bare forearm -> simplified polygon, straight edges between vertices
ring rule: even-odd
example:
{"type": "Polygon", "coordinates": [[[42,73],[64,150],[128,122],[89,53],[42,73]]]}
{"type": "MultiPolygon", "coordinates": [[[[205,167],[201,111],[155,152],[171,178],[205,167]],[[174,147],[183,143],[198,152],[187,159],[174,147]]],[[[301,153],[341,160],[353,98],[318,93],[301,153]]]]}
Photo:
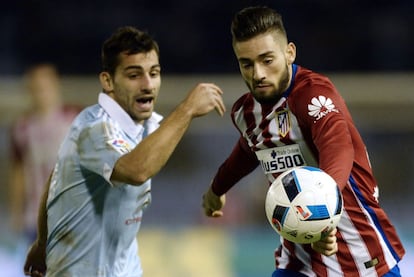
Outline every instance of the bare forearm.
{"type": "Polygon", "coordinates": [[[217,172],[215,176],[211,185],[212,190],[215,194],[220,196],[224,194],[234,185],[242,178],[247,175],[255,169],[259,164],[259,163],[255,155],[249,148],[249,147],[243,138],[240,138],[233,149],[230,155],[220,167],[217,172]]]}
{"type": "Polygon", "coordinates": [[[112,179],[119,181],[137,185],[141,184],[159,172],[172,154],[181,139],[191,123],[192,117],[191,115],[183,104],[182,104],[165,119],[157,130],[142,141],[134,150],[120,158],[116,163],[112,179]]]}
{"type": "Polygon", "coordinates": [[[221,96],[223,92],[215,84],[201,83],[196,86],[170,115],[164,120],[159,128],[140,143],[129,153],[121,157],[116,163],[112,174],[111,179],[115,181],[119,181],[131,184],[140,185],[160,171],[167,161],[188,128],[193,118],[205,115],[214,109],[222,116],[226,110],[221,96]]]}

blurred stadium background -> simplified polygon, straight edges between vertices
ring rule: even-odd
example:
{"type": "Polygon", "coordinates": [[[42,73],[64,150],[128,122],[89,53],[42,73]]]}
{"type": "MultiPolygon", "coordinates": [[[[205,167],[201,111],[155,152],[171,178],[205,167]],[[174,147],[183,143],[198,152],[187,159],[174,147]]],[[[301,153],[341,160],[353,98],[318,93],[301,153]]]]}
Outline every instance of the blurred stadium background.
{"type": "MultiPolygon", "coordinates": [[[[263,4],[276,8],[282,13],[290,39],[296,43],[298,50],[297,63],[328,75],[343,95],[365,140],[380,187],[380,200],[399,232],[406,246],[407,254],[401,265],[404,276],[414,275],[414,224],[411,217],[413,207],[414,151],[414,38],[412,34],[414,1],[335,1],[318,0],[254,1],[183,1],[72,1],[68,2],[31,0],[4,2],[0,11],[0,31],[2,35],[0,50],[0,173],[3,177],[0,182],[0,260],[3,276],[10,277],[21,276],[22,259],[26,250],[25,242],[11,232],[8,224],[9,126],[28,103],[20,76],[28,65],[41,61],[55,62],[62,74],[64,99],[68,103],[86,105],[94,104],[100,88],[97,76],[100,69],[100,47],[103,40],[116,28],[122,25],[133,25],[149,31],[160,43],[163,81],[157,110],[166,116],[197,82],[214,82],[224,89],[227,109],[246,89],[240,77],[231,47],[229,25],[233,13],[246,5],[263,4]]],[[[196,119],[166,167],[153,181],[153,203],[145,214],[142,229],[138,236],[146,276],[199,277],[205,276],[228,277],[250,277],[269,276],[273,268],[273,250],[278,244],[278,237],[268,224],[264,215],[263,201],[266,190],[266,182],[258,170],[243,180],[229,194],[224,218],[216,220],[204,218],[200,207],[201,197],[216,169],[231,150],[237,135],[228,113],[223,119],[214,114],[196,119]]]]}

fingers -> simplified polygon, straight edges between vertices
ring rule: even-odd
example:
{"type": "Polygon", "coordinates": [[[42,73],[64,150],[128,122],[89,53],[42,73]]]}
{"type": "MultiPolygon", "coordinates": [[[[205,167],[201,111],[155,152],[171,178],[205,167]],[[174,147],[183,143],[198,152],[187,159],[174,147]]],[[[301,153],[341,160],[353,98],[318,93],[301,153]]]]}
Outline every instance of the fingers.
{"type": "Polygon", "coordinates": [[[223,91],[217,85],[213,84],[205,84],[208,85],[212,90],[212,91],[214,98],[214,107],[217,112],[220,116],[223,116],[226,110],[222,97],[223,91]]]}
{"type": "Polygon", "coordinates": [[[337,238],[336,236],[337,230],[336,228],[330,232],[328,236],[321,240],[313,243],[311,245],[312,249],[319,253],[324,255],[326,256],[330,256],[336,253],[337,253],[338,249],[337,238]]]}
{"type": "Polygon", "coordinates": [[[222,217],[224,213],[222,212],[224,211],[219,210],[215,210],[207,208],[204,208],[205,215],[209,217],[215,217],[213,218],[222,217]]]}
{"type": "Polygon", "coordinates": [[[220,97],[216,100],[215,109],[220,116],[223,116],[226,110],[223,100],[220,95],[220,97]]]}
{"type": "Polygon", "coordinates": [[[314,250],[317,252],[326,256],[330,256],[336,253],[337,251],[337,244],[323,244],[320,242],[315,242],[311,244],[313,250],[314,250]]]}
{"type": "Polygon", "coordinates": [[[30,275],[31,270],[31,266],[28,262],[27,259],[24,265],[24,269],[23,267],[24,271],[24,273],[26,276],[30,275]]]}
{"type": "Polygon", "coordinates": [[[26,259],[23,269],[24,270],[24,274],[27,276],[32,276],[32,262],[31,264],[30,259],[29,255],[26,259]]]}
{"type": "Polygon", "coordinates": [[[219,196],[215,195],[213,191],[212,191],[210,187],[209,190],[203,195],[202,200],[202,206],[204,210],[205,215],[209,217],[219,217],[223,216],[222,208],[225,202],[225,195],[219,196]]]}
{"type": "Polygon", "coordinates": [[[44,275],[40,272],[36,270],[34,270],[30,272],[25,272],[26,277],[27,276],[36,277],[43,277],[44,275]]]}
{"type": "Polygon", "coordinates": [[[45,255],[45,251],[44,247],[39,245],[42,245],[37,241],[33,243],[29,249],[23,268],[24,273],[26,276],[37,277],[43,277],[45,272],[46,272],[45,255]]]}
{"type": "Polygon", "coordinates": [[[216,85],[213,83],[208,83],[204,85],[209,85],[211,87],[216,90],[216,92],[220,94],[221,96],[223,93],[223,92],[220,87],[216,85]]]}
{"type": "Polygon", "coordinates": [[[204,194],[202,200],[203,200],[202,207],[204,211],[204,214],[209,217],[218,217],[222,216],[223,213],[221,211],[211,208],[207,198],[206,194],[204,194]]]}
{"type": "Polygon", "coordinates": [[[44,276],[43,272],[35,269],[34,268],[33,266],[29,265],[26,263],[24,267],[24,274],[25,276],[38,277],[42,277],[44,276]]]}
{"type": "Polygon", "coordinates": [[[335,237],[336,239],[337,228],[333,228],[335,229],[331,230],[328,236],[329,237],[335,237]]]}
{"type": "Polygon", "coordinates": [[[215,210],[217,211],[213,211],[211,215],[213,217],[219,217],[223,216],[223,212],[220,210],[215,210]]]}
{"type": "Polygon", "coordinates": [[[338,252],[338,246],[336,242],[331,244],[324,244],[319,241],[311,244],[312,248],[312,249],[321,254],[326,256],[330,256],[338,252]]]}
{"type": "Polygon", "coordinates": [[[33,268],[35,267],[27,264],[25,264],[24,269],[24,274],[25,276],[38,277],[43,277],[44,275],[42,270],[37,270],[33,268]]]}
{"type": "Polygon", "coordinates": [[[226,110],[222,97],[223,92],[217,85],[210,83],[200,83],[192,90],[186,99],[186,103],[188,108],[192,111],[193,117],[197,117],[202,116],[214,110],[221,116],[223,116],[226,110]]]}

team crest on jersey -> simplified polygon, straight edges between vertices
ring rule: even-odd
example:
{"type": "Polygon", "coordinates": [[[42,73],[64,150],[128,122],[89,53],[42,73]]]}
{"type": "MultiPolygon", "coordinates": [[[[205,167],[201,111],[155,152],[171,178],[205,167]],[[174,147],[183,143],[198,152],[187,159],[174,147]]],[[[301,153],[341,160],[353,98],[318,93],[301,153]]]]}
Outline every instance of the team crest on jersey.
{"type": "Polygon", "coordinates": [[[122,139],[113,139],[109,141],[108,140],[108,144],[114,148],[117,151],[122,154],[125,154],[131,151],[132,149],[127,141],[126,141],[122,139]]]}
{"type": "Polygon", "coordinates": [[[285,137],[287,135],[291,128],[290,122],[290,118],[289,111],[287,110],[282,110],[280,111],[276,111],[276,115],[278,122],[278,132],[281,137],[285,137]]]}
{"type": "Polygon", "coordinates": [[[314,117],[315,119],[314,123],[315,122],[320,119],[327,115],[328,113],[333,112],[339,112],[335,107],[332,100],[322,95],[321,95],[317,97],[313,97],[311,100],[311,104],[308,104],[308,113],[309,115],[314,117]]]}

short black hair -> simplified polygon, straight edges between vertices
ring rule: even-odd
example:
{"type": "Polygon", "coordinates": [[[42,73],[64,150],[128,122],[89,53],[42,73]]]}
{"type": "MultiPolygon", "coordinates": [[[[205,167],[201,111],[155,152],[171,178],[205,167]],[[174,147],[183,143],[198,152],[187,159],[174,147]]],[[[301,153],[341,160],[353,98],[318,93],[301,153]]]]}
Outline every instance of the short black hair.
{"type": "Polygon", "coordinates": [[[114,75],[116,68],[119,64],[119,55],[124,52],[128,55],[140,53],[146,53],[155,50],[158,56],[160,55],[159,51],[159,47],[157,43],[148,33],[131,26],[124,26],[115,31],[103,44],[102,49],[101,55],[102,65],[102,70],[114,75]]]}
{"type": "Polygon", "coordinates": [[[282,16],[278,12],[273,9],[269,8],[265,6],[254,6],[245,8],[236,13],[232,21],[231,30],[233,42],[240,41],[245,41],[250,39],[258,35],[271,31],[275,31],[281,34],[286,38],[286,31],[283,23],[282,16]]]}

